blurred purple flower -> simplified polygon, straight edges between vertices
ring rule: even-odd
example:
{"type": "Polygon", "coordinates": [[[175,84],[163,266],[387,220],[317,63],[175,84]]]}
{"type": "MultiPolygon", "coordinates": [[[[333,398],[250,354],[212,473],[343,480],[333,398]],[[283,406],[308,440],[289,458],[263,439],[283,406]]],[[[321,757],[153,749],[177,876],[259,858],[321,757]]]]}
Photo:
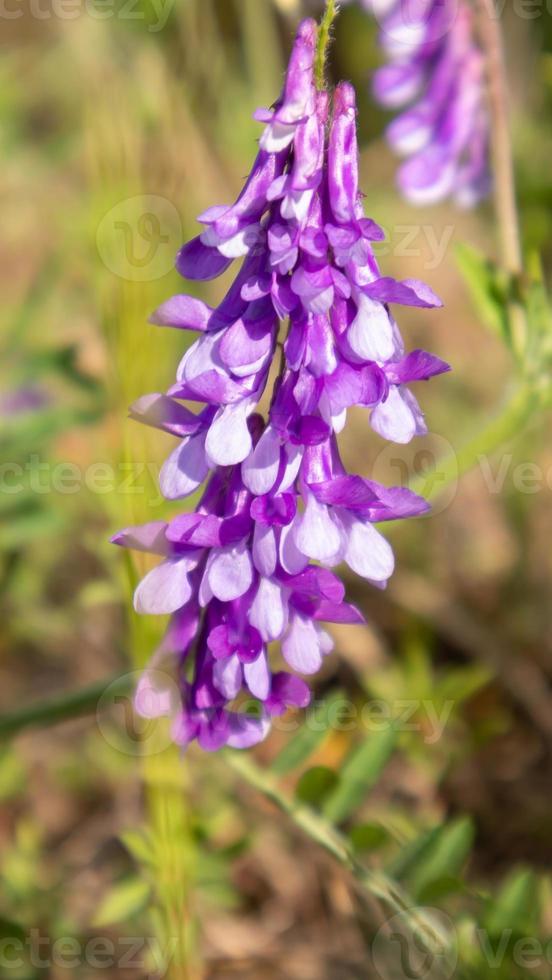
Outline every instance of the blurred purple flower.
{"type": "Polygon", "coordinates": [[[422,411],[406,385],[449,370],[444,362],[419,350],[406,356],[389,304],[434,308],[441,303],[428,287],[414,279],[400,282],[380,275],[371,244],[382,239],[380,227],[364,216],[359,192],[355,97],[352,87],[343,83],[335,92],[329,129],[329,97],[314,88],[313,66],[318,27],[308,19],[299,28],[282,96],[272,111],[256,114],[266,125],[252,173],[236,203],[203,213],[204,232],[179,252],[177,267],[188,278],[202,280],[219,276],[237,256],[245,260],[232,286],[216,310],[190,295],[175,296],[154,313],[153,323],[198,331],[200,337],[185,354],[169,393],[143,396],[130,410],[133,417],[176,436],[180,442],[161,470],[161,492],[171,501],[187,497],[208,480],[196,512],[120,532],[114,539],[117,544],[158,555],[161,560],[135,590],[137,612],[172,616],[166,638],[139,686],[136,703],[143,714],[173,714],[175,740],[183,746],[196,739],[204,749],[251,746],[266,736],[273,716],[308,705],[311,691],[300,675],[316,674],[333,643],[321,623],[361,623],[362,614],[345,600],[345,588],[331,569],[343,561],[377,587],[384,587],[394,568],[393,552],[374,524],[425,513],[427,504],[408,489],[388,488],[345,472],[336,441],[351,405],[365,405],[372,428],[385,438],[403,443],[426,432],[422,411]],[[281,321],[290,322],[267,420],[255,411],[267,385],[281,321]],[[168,688],[159,687],[159,670],[178,675],[179,703],[175,707],[168,688]],[[273,672],[268,647],[279,641],[288,670],[273,672]],[[258,710],[252,716],[239,707],[254,698],[258,710]],[[203,404],[197,415],[182,404],[182,400],[203,404]]]}
{"type": "Polygon", "coordinates": [[[433,204],[450,197],[461,207],[472,207],[489,194],[491,189],[489,120],[485,94],[485,63],[475,37],[474,12],[465,0],[362,0],[362,5],[376,17],[381,27],[380,44],[388,60],[387,64],[376,72],[373,88],[376,99],[384,108],[405,110],[388,126],[387,135],[391,147],[407,160],[398,171],[398,184],[405,197],[415,205],[433,204]]]}
{"type": "Polygon", "coordinates": [[[47,393],[40,388],[34,385],[26,385],[0,396],[0,417],[9,418],[39,411],[47,406],[50,402],[50,398],[47,393]]]}

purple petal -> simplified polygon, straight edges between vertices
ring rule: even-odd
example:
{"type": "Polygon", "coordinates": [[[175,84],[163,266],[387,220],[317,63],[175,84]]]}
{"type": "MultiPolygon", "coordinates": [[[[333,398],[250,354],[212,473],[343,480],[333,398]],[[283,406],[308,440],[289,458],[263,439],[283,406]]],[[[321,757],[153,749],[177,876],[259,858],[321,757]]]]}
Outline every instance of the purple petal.
{"type": "Polygon", "coordinates": [[[408,306],[428,308],[442,307],[443,303],[436,295],[427,284],[417,280],[409,279],[401,282],[385,276],[362,288],[366,295],[383,303],[395,303],[408,306]]]}
{"type": "Polygon", "coordinates": [[[396,384],[425,380],[451,370],[450,365],[437,357],[421,350],[415,350],[400,360],[386,365],[385,372],[390,382],[396,384]]]}
{"type": "Polygon", "coordinates": [[[180,250],[177,257],[176,266],[179,273],[186,279],[204,281],[211,280],[218,277],[228,269],[233,260],[222,255],[214,248],[204,245],[198,236],[180,250]]]}
{"type": "Polygon", "coordinates": [[[167,432],[180,438],[196,434],[205,426],[205,421],[202,415],[196,415],[173,399],[162,394],[155,393],[143,396],[130,407],[129,414],[132,419],[167,432]]]}
{"type": "Polygon", "coordinates": [[[264,716],[257,718],[242,714],[229,713],[229,733],[226,743],[229,747],[237,749],[246,749],[258,744],[266,738],[270,730],[270,721],[264,716]]]}
{"type": "Polygon", "coordinates": [[[214,310],[198,298],[187,295],[181,294],[173,297],[162,304],[150,317],[150,322],[157,325],[202,331],[208,330],[209,320],[214,310]]]}
{"type": "Polygon", "coordinates": [[[167,539],[168,523],[161,521],[157,521],[140,526],[130,527],[119,532],[111,538],[111,542],[116,545],[138,551],[164,556],[169,555],[171,549],[167,539]]]}
{"type": "Polygon", "coordinates": [[[282,715],[288,707],[301,708],[306,708],[311,700],[311,691],[305,681],[288,673],[281,672],[273,676],[271,693],[264,704],[271,715],[282,715]]]}

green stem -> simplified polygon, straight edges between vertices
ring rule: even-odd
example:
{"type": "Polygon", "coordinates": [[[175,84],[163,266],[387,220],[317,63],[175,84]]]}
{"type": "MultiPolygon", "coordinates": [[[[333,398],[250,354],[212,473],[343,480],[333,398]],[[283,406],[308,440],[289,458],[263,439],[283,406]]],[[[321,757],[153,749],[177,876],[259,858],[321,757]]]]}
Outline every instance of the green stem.
{"type": "Polygon", "coordinates": [[[327,51],[330,42],[331,30],[335,18],[339,12],[339,0],[327,0],[325,12],[319,27],[319,31],[315,64],[315,72],[316,84],[319,91],[325,90],[325,75],[327,51]]]}
{"type": "MultiPolygon", "coordinates": [[[[512,278],[520,279],[524,273],[523,253],[517,204],[510,121],[507,97],[508,89],[503,39],[498,10],[494,0],[478,0],[480,11],[480,33],[482,46],[486,55],[492,144],[494,201],[502,265],[512,278]]],[[[519,360],[523,360],[527,345],[527,317],[522,305],[512,297],[509,304],[511,340],[513,349],[519,360]]]]}
{"type": "Polygon", "coordinates": [[[274,775],[260,768],[249,753],[225,752],[225,761],[242,779],[272,802],[307,836],[324,849],[351,874],[360,888],[379,900],[394,914],[400,914],[416,936],[420,937],[428,951],[441,951],[452,947],[451,937],[444,933],[442,926],[416,904],[397,883],[383,873],[371,871],[358,862],[344,837],[320,815],[306,806],[297,803],[282,792],[274,775]]]}
{"type": "Polygon", "coordinates": [[[461,449],[437,462],[433,470],[418,477],[410,483],[410,489],[422,494],[429,500],[435,499],[450,485],[479,465],[481,459],[490,457],[522,433],[538,409],[543,407],[548,397],[547,394],[521,387],[514,395],[503,412],[461,449]]]}
{"type": "Polygon", "coordinates": [[[10,738],[26,729],[39,726],[44,727],[49,726],[95,713],[103,694],[108,688],[114,696],[128,694],[131,688],[131,679],[128,674],[90,686],[81,690],[37,703],[0,717],[0,739],[10,738]]]}

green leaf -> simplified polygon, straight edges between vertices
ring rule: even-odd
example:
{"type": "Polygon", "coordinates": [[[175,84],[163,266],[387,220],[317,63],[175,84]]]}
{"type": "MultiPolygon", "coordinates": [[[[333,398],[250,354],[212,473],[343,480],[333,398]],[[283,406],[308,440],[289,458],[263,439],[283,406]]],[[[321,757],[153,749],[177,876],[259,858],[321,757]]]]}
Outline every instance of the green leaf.
{"type": "Polygon", "coordinates": [[[444,826],[422,835],[405,848],[399,859],[390,865],[389,871],[406,884],[410,892],[418,899],[430,886],[443,879],[456,877],[461,870],[472,848],[474,835],[473,823],[469,817],[458,819],[444,826]]]}
{"type": "Polygon", "coordinates": [[[390,840],[390,836],[387,830],[377,823],[365,823],[352,828],[349,835],[352,844],[354,848],[358,853],[369,852],[379,849],[390,840]]]}
{"type": "Polygon", "coordinates": [[[274,760],[271,767],[273,772],[279,775],[285,775],[297,769],[306,762],[322,743],[326,737],[331,726],[338,712],[338,704],[345,701],[343,693],[338,691],[331,695],[322,706],[317,706],[316,711],[312,710],[308,711],[304,721],[297,735],[291,739],[274,760]]]}
{"type": "Polygon", "coordinates": [[[142,830],[133,830],[127,831],[120,835],[120,839],[124,846],[137,863],[146,867],[155,867],[156,863],[156,856],[150,834],[147,829],[142,830]]]}
{"type": "Polygon", "coordinates": [[[526,869],[519,869],[514,872],[503,886],[492,903],[486,917],[485,925],[490,935],[497,935],[508,929],[512,930],[521,931],[527,926],[528,936],[534,930],[540,914],[538,900],[538,879],[533,871],[526,869]]]}
{"type": "Polygon", "coordinates": [[[430,883],[421,890],[418,896],[420,903],[428,905],[439,902],[452,894],[457,894],[465,891],[465,885],[460,877],[452,875],[444,875],[430,883]]]}
{"type": "Polygon", "coordinates": [[[380,732],[372,734],[347,758],[340,774],[339,784],[329,798],[324,808],[324,812],[327,818],[334,823],[341,823],[362,803],[368,793],[377,782],[397,743],[397,732],[392,724],[380,732]]]}
{"type": "Polygon", "coordinates": [[[150,901],[151,891],[149,884],[140,878],[134,877],[125,880],[115,885],[108,893],[101,904],[92,923],[94,927],[102,927],[125,922],[144,911],[150,901]]]}
{"type": "Polygon", "coordinates": [[[474,306],[484,325],[506,343],[510,344],[509,325],[507,308],[508,302],[508,290],[504,283],[502,274],[495,264],[472,246],[463,243],[456,246],[456,257],[459,268],[469,290],[474,306]]]}
{"type": "Polygon", "coordinates": [[[493,672],[487,667],[483,665],[474,665],[447,671],[446,676],[438,683],[438,696],[443,703],[450,699],[455,702],[455,706],[468,700],[487,686],[493,680],[493,672]]]}
{"type": "Polygon", "coordinates": [[[319,806],[326,799],[329,794],[335,787],[338,781],[338,776],[335,771],[323,766],[311,768],[302,775],[296,790],[296,795],[299,800],[311,806],[319,806]]]}
{"type": "Polygon", "coordinates": [[[0,752],[0,800],[5,801],[15,797],[24,788],[27,778],[26,768],[11,747],[0,752]]]}

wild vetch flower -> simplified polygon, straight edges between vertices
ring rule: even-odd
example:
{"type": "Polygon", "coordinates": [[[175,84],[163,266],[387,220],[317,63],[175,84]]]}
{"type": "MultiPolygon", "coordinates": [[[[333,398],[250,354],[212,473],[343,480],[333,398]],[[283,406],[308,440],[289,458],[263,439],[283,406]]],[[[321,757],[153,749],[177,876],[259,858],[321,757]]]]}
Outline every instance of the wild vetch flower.
{"type": "Polygon", "coordinates": [[[7,419],[16,417],[30,413],[38,412],[48,406],[50,399],[47,393],[36,385],[28,384],[5,394],[0,396],[0,416],[7,419]]]}
{"type": "Polygon", "coordinates": [[[491,184],[489,158],[489,122],[484,89],[484,58],[476,43],[473,11],[466,0],[363,0],[363,5],[376,16],[381,26],[380,43],[389,63],[377,71],[374,80],[374,93],[381,105],[392,110],[403,110],[387,129],[388,142],[398,154],[407,158],[398,173],[398,184],[405,197],[415,205],[432,204],[451,197],[462,207],[471,207],[489,194],[491,184]]]}
{"type": "Polygon", "coordinates": [[[184,356],[170,392],[145,396],[131,408],[133,417],[174,435],[180,441],[161,471],[161,490],[170,501],[185,498],[207,482],[197,509],[172,519],[122,531],[115,543],[154,554],[162,560],[139,584],[134,601],[138,612],[172,616],[167,633],[137,691],[137,710],[148,715],[172,715],[175,740],[183,746],[196,739],[208,751],[226,745],[245,748],[265,738],[272,716],[309,704],[310,690],[303,677],[316,673],[333,645],[322,623],[362,623],[362,614],[345,600],[345,588],[332,569],[342,562],[380,588],[394,572],[393,552],[374,524],[426,512],[426,503],[407,489],[385,487],[345,472],[335,435],[343,429],[349,406],[364,405],[371,427],[384,438],[404,443],[426,431],[422,412],[407,385],[448,370],[442,361],[419,350],[406,355],[390,305],[433,307],[441,303],[428,287],[414,279],[401,282],[380,275],[371,244],[383,238],[380,228],[363,214],[358,182],[355,96],[349,84],[338,86],[331,107],[328,93],[316,91],[313,70],[318,27],[308,19],[299,28],[282,96],[272,111],[257,114],[266,125],[250,178],[234,206],[213,208],[200,217],[205,230],[179,253],[176,265],[185,277],[202,281],[221,275],[234,258],[243,257],[242,269],[217,309],[187,295],[174,296],[155,313],[153,322],[197,331],[200,336],[184,356]],[[281,323],[288,324],[279,373],[266,420],[256,410],[277,351],[281,323]],[[176,673],[179,687],[177,705],[158,671],[176,673]],[[279,642],[286,669],[274,669],[271,645],[279,642]],[[255,701],[257,713],[243,711],[243,703],[255,701]],[[182,402],[202,404],[196,414],[182,402]]]}

